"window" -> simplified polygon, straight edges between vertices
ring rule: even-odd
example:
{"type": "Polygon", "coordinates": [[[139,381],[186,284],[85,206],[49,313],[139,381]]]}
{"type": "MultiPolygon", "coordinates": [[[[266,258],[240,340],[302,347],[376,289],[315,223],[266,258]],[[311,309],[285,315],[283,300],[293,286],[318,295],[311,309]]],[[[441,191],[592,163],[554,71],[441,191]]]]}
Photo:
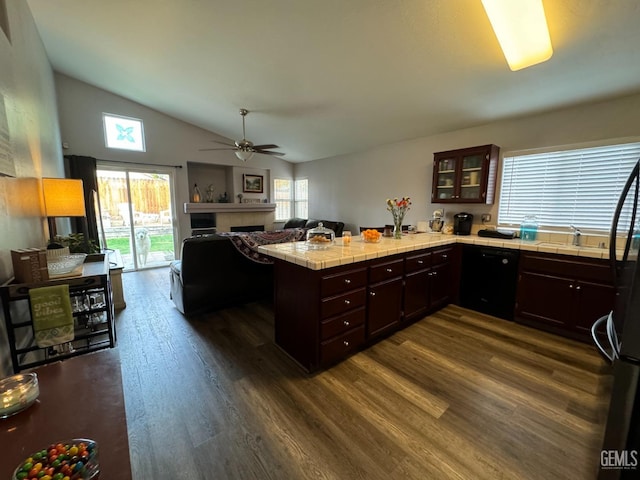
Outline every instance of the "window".
{"type": "Polygon", "coordinates": [[[498,218],[498,223],[504,225],[519,225],[525,215],[535,215],[540,225],[563,227],[574,225],[578,227],[605,230],[609,230],[617,201],[626,180],[640,156],[640,143],[624,144],[514,156],[504,156],[503,171],[498,218]]]}
{"type": "Polygon", "coordinates": [[[295,206],[295,216],[301,218],[308,218],[308,179],[295,180],[295,192],[294,196],[295,206]]]}
{"type": "Polygon", "coordinates": [[[275,221],[285,221],[291,217],[293,198],[293,182],[289,179],[274,179],[274,197],[276,205],[275,221]]]}
{"type": "Polygon", "coordinates": [[[123,149],[144,152],[145,148],[143,124],[142,120],[110,114],[103,113],[103,120],[105,139],[105,143],[108,148],[123,149]]]}

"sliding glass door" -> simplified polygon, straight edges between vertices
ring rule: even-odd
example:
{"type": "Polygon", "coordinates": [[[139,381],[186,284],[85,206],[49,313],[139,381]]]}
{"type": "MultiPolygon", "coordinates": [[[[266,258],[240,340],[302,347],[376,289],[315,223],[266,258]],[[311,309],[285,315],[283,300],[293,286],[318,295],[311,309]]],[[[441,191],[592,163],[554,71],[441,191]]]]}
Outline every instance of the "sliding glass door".
{"type": "Polygon", "coordinates": [[[172,169],[146,169],[113,164],[102,164],[98,162],[97,172],[101,219],[97,219],[101,231],[101,242],[106,243],[106,248],[120,251],[123,261],[125,270],[135,270],[168,265],[175,257],[174,225],[172,212],[174,176],[172,169]]]}

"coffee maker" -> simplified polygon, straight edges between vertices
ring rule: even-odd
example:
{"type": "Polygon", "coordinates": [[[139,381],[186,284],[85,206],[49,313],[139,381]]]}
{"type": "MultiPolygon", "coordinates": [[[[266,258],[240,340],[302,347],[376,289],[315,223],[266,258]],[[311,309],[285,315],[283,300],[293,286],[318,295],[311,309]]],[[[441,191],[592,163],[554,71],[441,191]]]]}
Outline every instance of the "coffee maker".
{"type": "Polygon", "coordinates": [[[462,212],[454,215],[454,226],[453,233],[456,235],[470,235],[473,222],[473,214],[462,212]]]}

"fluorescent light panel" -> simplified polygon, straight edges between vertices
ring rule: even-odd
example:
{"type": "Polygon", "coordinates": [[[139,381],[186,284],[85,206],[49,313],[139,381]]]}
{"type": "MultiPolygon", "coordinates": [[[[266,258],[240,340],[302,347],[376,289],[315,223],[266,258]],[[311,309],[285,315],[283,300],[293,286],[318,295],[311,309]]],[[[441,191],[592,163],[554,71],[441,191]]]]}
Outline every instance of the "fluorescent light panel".
{"type": "Polygon", "coordinates": [[[511,70],[516,71],[545,61],[552,57],[553,52],[545,15],[542,0],[481,0],[511,70]]]}

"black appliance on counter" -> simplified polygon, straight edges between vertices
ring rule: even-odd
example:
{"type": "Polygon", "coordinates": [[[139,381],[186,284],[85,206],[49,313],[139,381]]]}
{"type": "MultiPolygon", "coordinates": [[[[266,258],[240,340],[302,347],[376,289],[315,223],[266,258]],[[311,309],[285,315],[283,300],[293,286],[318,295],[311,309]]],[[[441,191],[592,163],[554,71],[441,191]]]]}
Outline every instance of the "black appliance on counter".
{"type": "Polygon", "coordinates": [[[463,245],[463,253],[461,283],[461,306],[484,313],[508,320],[513,320],[515,307],[518,269],[519,251],[515,250],[473,245],[463,245]]]}
{"type": "Polygon", "coordinates": [[[456,235],[470,235],[473,221],[473,215],[468,213],[462,212],[454,215],[454,226],[453,233],[456,235]]]}
{"type": "Polygon", "coordinates": [[[610,236],[609,254],[616,290],[616,302],[613,312],[597,320],[594,324],[591,331],[594,342],[604,357],[613,364],[614,381],[600,460],[600,470],[598,479],[604,480],[640,478],[640,268],[638,268],[638,254],[640,227],[640,219],[638,214],[640,185],[640,160],[635,166],[624,187],[615,211],[610,236]],[[622,258],[616,258],[616,251],[623,251],[622,258]],[[605,327],[606,335],[599,333],[599,327],[605,327]],[[601,340],[604,336],[608,344],[604,347],[601,340]],[[617,336],[621,332],[620,340],[617,336]]]}

